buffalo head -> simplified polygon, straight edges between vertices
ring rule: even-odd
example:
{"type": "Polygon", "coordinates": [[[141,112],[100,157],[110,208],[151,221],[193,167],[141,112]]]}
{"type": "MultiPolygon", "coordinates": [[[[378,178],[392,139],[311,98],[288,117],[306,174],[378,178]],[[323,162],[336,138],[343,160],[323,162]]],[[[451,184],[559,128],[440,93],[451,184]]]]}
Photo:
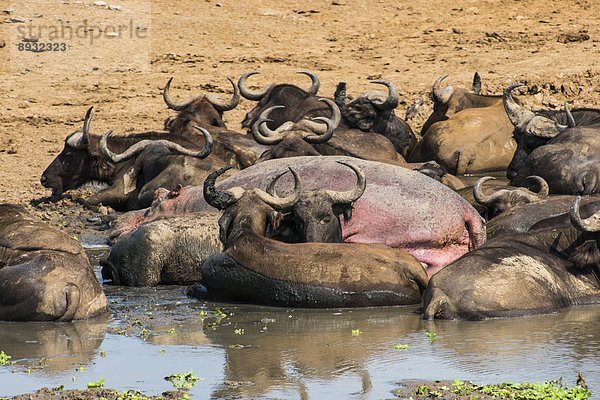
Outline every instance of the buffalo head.
{"type": "Polygon", "coordinates": [[[93,107],[90,107],[87,111],[85,116],[82,130],[74,132],[66,137],[64,147],[57,157],[53,160],[43,173],[40,179],[40,181],[43,186],[52,190],[52,199],[58,199],[65,191],[76,188],[91,180],[96,179],[102,180],[113,173],[113,166],[104,160],[98,151],[97,146],[91,144],[89,128],[91,120],[93,117],[93,107]]]}
{"type": "Polygon", "coordinates": [[[388,138],[394,145],[397,152],[405,156],[410,148],[416,143],[416,139],[409,125],[403,120],[395,115],[394,111],[397,107],[399,102],[398,97],[398,91],[396,87],[393,83],[383,80],[378,80],[371,83],[387,86],[388,92],[370,91],[352,100],[346,100],[346,95],[345,82],[340,82],[336,90],[335,97],[335,101],[341,107],[344,124],[351,128],[355,128],[365,131],[376,132],[388,138]]]}
{"type": "Polygon", "coordinates": [[[243,228],[247,228],[262,236],[270,236],[274,229],[276,229],[281,219],[281,212],[288,212],[299,199],[302,187],[300,179],[296,172],[290,169],[294,177],[295,186],[293,191],[289,196],[282,198],[271,195],[258,188],[247,190],[240,187],[235,187],[222,191],[215,187],[216,179],[231,167],[226,166],[211,173],[204,182],[203,191],[206,202],[219,210],[223,210],[223,214],[219,221],[220,239],[227,250],[228,243],[232,243],[241,232],[243,228]]]}
{"type": "Polygon", "coordinates": [[[222,101],[212,94],[203,95],[199,95],[183,103],[178,103],[171,98],[170,91],[170,84],[174,78],[170,78],[165,86],[163,90],[163,98],[168,108],[178,112],[177,116],[168,118],[165,122],[165,129],[173,133],[194,133],[192,127],[194,124],[206,128],[212,127],[221,128],[225,128],[225,124],[222,119],[223,112],[234,109],[238,104],[240,100],[238,88],[231,78],[227,78],[233,87],[233,93],[232,98],[228,101],[222,101]]]}
{"type": "Polygon", "coordinates": [[[302,89],[297,86],[290,84],[271,84],[258,91],[251,91],[246,85],[247,78],[258,73],[254,71],[243,74],[238,81],[238,86],[242,97],[254,101],[258,101],[258,103],[252,110],[248,112],[242,124],[242,128],[251,128],[254,124],[262,112],[267,108],[274,106],[285,106],[285,109],[277,109],[271,116],[272,121],[268,122],[269,129],[276,129],[281,125],[288,121],[296,122],[306,117],[329,116],[329,111],[327,106],[320,102],[316,96],[320,85],[317,75],[309,71],[299,71],[298,73],[306,75],[310,77],[312,82],[311,87],[307,90],[302,89]]]}
{"type": "MultiPolygon", "coordinates": [[[[366,187],[366,181],[364,173],[355,165],[339,161],[340,164],[345,165],[352,169],[357,177],[357,186],[350,191],[340,192],[324,189],[309,191],[303,191],[299,199],[293,206],[292,213],[286,216],[281,226],[284,236],[289,236],[290,230],[295,233],[296,239],[290,241],[309,242],[324,242],[337,243],[342,242],[342,228],[339,218],[341,214],[347,222],[352,216],[353,203],[361,197],[366,187]]],[[[276,196],[275,185],[285,172],[274,178],[267,188],[269,194],[276,196]]]]}
{"type": "Polygon", "coordinates": [[[517,143],[517,148],[507,170],[507,178],[513,179],[529,154],[536,148],[541,146],[567,129],[575,126],[575,122],[569,111],[567,104],[565,102],[565,111],[567,115],[568,125],[563,125],[548,117],[543,115],[539,115],[523,107],[516,102],[512,95],[512,91],[517,88],[525,86],[523,83],[514,83],[504,90],[503,97],[503,102],[505,110],[508,116],[515,128],[514,137],[517,143]]]}
{"type": "Polygon", "coordinates": [[[531,191],[525,188],[510,188],[497,190],[492,194],[485,193],[482,187],[483,183],[490,180],[494,180],[494,177],[487,176],[479,179],[473,187],[473,194],[475,201],[490,210],[489,216],[492,217],[502,213],[518,205],[539,201],[548,197],[549,189],[547,182],[542,178],[538,176],[531,176],[527,178],[535,181],[538,185],[539,189],[537,193],[531,191]]]}
{"type": "Polygon", "coordinates": [[[267,124],[272,121],[269,117],[271,111],[284,108],[284,106],[273,106],[266,109],[261,113],[252,128],[252,134],[257,143],[264,145],[273,145],[274,147],[266,151],[261,157],[259,161],[289,157],[314,155],[317,156],[321,154],[313,147],[313,144],[325,143],[332,137],[335,129],[338,125],[341,119],[340,111],[336,104],[330,99],[319,99],[328,104],[331,109],[332,118],[320,117],[316,117],[311,120],[304,119],[296,123],[289,121],[280,126],[275,130],[271,130],[267,124]],[[318,123],[317,121],[325,123],[318,123]]]}

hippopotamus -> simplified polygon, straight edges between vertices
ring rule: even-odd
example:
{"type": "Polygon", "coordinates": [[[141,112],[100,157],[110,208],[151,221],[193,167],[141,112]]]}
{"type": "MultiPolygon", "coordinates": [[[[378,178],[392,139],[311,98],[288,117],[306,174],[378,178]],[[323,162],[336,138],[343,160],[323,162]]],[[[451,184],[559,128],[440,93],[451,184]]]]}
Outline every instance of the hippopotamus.
{"type": "Polygon", "coordinates": [[[62,232],[34,219],[22,206],[3,203],[0,207],[0,320],[17,321],[68,321],[93,317],[108,312],[108,303],[103,291],[98,282],[81,245],[78,241],[62,232]]]}
{"type": "MultiPolygon", "coordinates": [[[[348,243],[380,243],[409,252],[428,267],[428,274],[432,274],[470,250],[478,247],[484,243],[486,238],[484,222],[475,209],[451,189],[419,172],[393,165],[341,156],[314,156],[271,160],[247,168],[222,181],[217,187],[222,190],[237,186],[247,189],[259,187],[265,188],[273,178],[291,167],[301,176],[306,191],[325,187],[332,190],[342,191],[355,186],[355,174],[337,161],[353,163],[363,171],[369,183],[362,197],[354,203],[353,218],[342,223],[342,241],[348,243]]],[[[161,218],[205,210],[210,207],[203,198],[203,189],[199,187],[185,187],[172,196],[167,196],[151,208],[140,212],[126,214],[116,224],[113,235],[129,232],[142,223],[161,218]]],[[[290,174],[286,174],[277,183],[275,190],[281,196],[292,187],[290,174]]]]}

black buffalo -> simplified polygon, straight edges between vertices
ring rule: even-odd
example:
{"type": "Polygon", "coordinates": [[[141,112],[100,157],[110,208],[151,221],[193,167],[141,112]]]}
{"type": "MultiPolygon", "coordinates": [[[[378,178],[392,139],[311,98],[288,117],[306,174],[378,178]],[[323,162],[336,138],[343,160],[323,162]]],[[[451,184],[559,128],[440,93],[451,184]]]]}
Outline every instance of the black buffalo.
{"type": "Polygon", "coordinates": [[[571,112],[565,104],[565,111],[556,111],[534,112],[524,108],[513,100],[512,91],[524,84],[517,83],[510,86],[504,91],[504,105],[507,113],[515,128],[515,136],[518,146],[506,172],[513,185],[521,185],[529,174],[543,177],[548,183],[551,194],[592,194],[600,192],[600,109],[575,109],[571,112]]]}

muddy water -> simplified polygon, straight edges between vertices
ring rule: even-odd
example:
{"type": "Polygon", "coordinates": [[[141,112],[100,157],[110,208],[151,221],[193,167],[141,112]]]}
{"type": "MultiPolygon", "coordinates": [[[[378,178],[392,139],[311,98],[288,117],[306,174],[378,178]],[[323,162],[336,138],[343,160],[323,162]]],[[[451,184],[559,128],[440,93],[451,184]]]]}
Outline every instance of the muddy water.
{"type": "Polygon", "coordinates": [[[112,313],[107,317],[79,323],[0,323],[0,349],[13,357],[14,365],[0,367],[0,396],[10,396],[44,387],[86,388],[88,382],[106,379],[105,386],[123,390],[131,388],[141,389],[150,394],[158,394],[173,387],[164,377],[173,373],[192,372],[201,379],[190,391],[192,398],[350,398],[371,399],[390,398],[397,381],[407,379],[461,379],[484,383],[507,381],[542,381],[562,377],[566,383],[574,384],[577,372],[582,371],[588,383],[600,394],[600,306],[576,307],[554,315],[478,322],[450,321],[423,322],[411,307],[352,310],[291,310],[244,305],[205,303],[186,298],[183,287],[124,288],[106,287],[112,313]],[[427,332],[437,335],[430,339],[427,332]],[[406,349],[394,348],[406,344],[406,349]]]}

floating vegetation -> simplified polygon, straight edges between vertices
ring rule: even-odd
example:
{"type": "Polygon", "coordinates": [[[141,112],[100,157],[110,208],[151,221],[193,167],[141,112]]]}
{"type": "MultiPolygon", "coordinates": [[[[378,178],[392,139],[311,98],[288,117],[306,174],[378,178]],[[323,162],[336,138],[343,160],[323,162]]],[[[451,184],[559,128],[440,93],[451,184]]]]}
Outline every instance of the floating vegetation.
{"type": "Polygon", "coordinates": [[[357,329],[353,329],[351,332],[352,336],[358,336],[362,334],[363,332],[361,330],[357,329]]]}
{"type": "Polygon", "coordinates": [[[103,387],[106,380],[103,378],[101,378],[97,381],[92,381],[87,383],[87,387],[90,388],[99,388],[103,387]]]}
{"type": "Polygon", "coordinates": [[[182,389],[186,389],[186,390],[190,389],[195,386],[196,382],[202,379],[202,378],[194,376],[192,371],[184,374],[178,373],[174,373],[170,375],[165,377],[164,379],[171,382],[174,388],[182,389]]]}
{"type": "Polygon", "coordinates": [[[11,360],[12,357],[4,353],[4,351],[0,351],[0,366],[10,365],[14,363],[11,360]]]}

